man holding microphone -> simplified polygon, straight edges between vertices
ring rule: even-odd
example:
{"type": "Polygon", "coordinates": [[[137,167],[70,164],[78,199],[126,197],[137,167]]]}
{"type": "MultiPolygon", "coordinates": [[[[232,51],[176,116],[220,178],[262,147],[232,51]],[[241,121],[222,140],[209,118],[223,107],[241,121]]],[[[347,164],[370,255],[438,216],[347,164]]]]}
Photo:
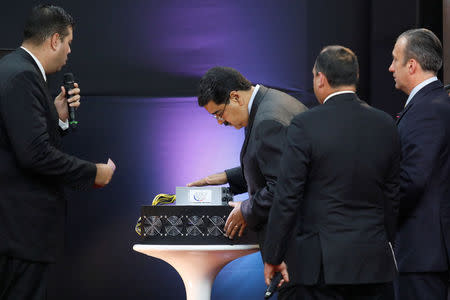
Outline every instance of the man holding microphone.
{"type": "Polygon", "coordinates": [[[95,186],[102,187],[109,183],[115,170],[114,163],[110,160],[105,164],[95,164],[61,152],[61,138],[68,126],[68,105],[77,108],[80,104],[80,90],[77,83],[69,93],[61,86],[61,93],[53,100],[47,88],[47,75],[58,71],[65,65],[73,36],[73,18],[60,7],[48,5],[39,5],[33,9],[25,25],[24,40],[21,47],[0,61],[0,299],[45,299],[49,266],[55,259],[63,243],[63,231],[66,207],[63,186],[69,186],[76,189],[84,189],[95,186]]]}

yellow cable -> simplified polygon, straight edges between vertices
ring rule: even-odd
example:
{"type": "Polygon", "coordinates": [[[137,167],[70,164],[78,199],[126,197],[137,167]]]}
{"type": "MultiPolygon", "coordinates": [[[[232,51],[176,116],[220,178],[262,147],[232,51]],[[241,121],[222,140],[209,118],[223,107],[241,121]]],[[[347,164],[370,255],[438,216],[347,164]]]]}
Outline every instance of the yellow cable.
{"type": "MultiPolygon", "coordinates": [[[[176,200],[176,195],[170,194],[159,194],[155,196],[152,202],[152,206],[162,205],[167,204],[174,203],[176,200]]],[[[141,235],[141,218],[139,217],[138,221],[135,227],[135,231],[136,231],[138,235],[141,235]]]]}

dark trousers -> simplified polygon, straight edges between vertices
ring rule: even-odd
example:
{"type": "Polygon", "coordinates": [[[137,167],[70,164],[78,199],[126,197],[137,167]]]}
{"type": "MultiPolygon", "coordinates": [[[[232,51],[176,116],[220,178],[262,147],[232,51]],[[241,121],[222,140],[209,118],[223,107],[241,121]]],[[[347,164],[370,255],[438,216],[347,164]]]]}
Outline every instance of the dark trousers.
{"type": "Polygon", "coordinates": [[[298,297],[297,296],[297,286],[292,286],[294,285],[288,286],[284,286],[287,284],[285,283],[282,288],[278,289],[277,294],[277,299],[280,300],[302,299],[304,298],[298,297]]]}
{"type": "Polygon", "coordinates": [[[393,282],[366,284],[350,284],[334,285],[326,284],[324,279],[323,264],[321,268],[318,281],[316,285],[296,285],[286,289],[283,293],[282,298],[278,299],[287,299],[292,300],[296,299],[307,300],[393,300],[394,296],[393,282]]]}
{"type": "Polygon", "coordinates": [[[401,272],[394,283],[395,293],[395,300],[426,300],[430,299],[437,300],[447,300],[449,283],[448,284],[449,272],[411,273],[405,273],[401,272]]]}
{"type": "Polygon", "coordinates": [[[294,286],[290,291],[286,291],[282,299],[318,300],[384,300],[393,298],[393,292],[392,283],[379,283],[375,284],[366,284],[344,285],[311,285],[313,286],[300,285],[294,286]]]}
{"type": "Polygon", "coordinates": [[[10,257],[0,256],[0,300],[45,300],[46,298],[49,264],[45,263],[33,262],[10,257]]]}

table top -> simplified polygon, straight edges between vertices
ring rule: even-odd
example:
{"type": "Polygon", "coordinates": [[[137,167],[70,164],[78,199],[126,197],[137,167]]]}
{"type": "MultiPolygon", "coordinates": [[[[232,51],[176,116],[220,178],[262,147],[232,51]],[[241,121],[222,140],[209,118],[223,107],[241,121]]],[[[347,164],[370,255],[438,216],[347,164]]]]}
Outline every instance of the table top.
{"type": "Polygon", "coordinates": [[[217,251],[240,250],[258,250],[260,245],[254,244],[248,245],[244,244],[236,245],[162,245],[140,244],[135,244],[132,249],[139,252],[144,250],[179,251],[217,251]]]}

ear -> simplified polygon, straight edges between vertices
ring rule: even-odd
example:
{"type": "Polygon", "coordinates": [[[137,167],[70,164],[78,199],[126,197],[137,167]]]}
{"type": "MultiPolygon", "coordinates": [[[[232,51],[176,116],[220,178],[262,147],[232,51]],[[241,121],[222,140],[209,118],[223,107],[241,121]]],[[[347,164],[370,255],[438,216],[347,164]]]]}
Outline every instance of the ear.
{"type": "Polygon", "coordinates": [[[326,77],[322,72],[318,72],[317,81],[318,79],[318,86],[322,88],[323,87],[324,87],[327,82],[328,84],[328,81],[326,77]]]}
{"type": "Polygon", "coordinates": [[[239,93],[236,91],[231,91],[230,94],[230,101],[236,101],[239,105],[243,104],[243,100],[239,93]]]}
{"type": "Polygon", "coordinates": [[[407,63],[408,72],[410,75],[414,74],[417,70],[417,69],[419,66],[418,62],[414,59],[409,59],[407,63]]]}
{"type": "Polygon", "coordinates": [[[50,38],[51,47],[54,51],[55,50],[58,48],[60,42],[61,42],[59,33],[54,33],[50,38]]]}

